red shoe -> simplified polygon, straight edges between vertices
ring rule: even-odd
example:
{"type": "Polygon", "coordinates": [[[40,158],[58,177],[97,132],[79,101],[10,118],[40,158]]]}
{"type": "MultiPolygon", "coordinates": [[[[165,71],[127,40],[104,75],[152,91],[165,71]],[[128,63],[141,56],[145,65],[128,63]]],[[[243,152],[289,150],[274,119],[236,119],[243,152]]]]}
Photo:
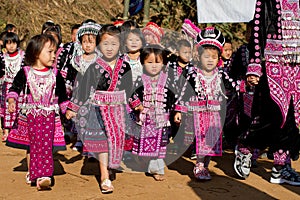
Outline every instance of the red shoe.
{"type": "Polygon", "coordinates": [[[7,140],[8,134],[4,134],[2,137],[2,142],[6,142],[7,140]]]}
{"type": "Polygon", "coordinates": [[[203,163],[200,162],[196,164],[193,170],[195,177],[199,180],[211,180],[211,176],[208,169],[204,167],[204,163],[203,163]]]}

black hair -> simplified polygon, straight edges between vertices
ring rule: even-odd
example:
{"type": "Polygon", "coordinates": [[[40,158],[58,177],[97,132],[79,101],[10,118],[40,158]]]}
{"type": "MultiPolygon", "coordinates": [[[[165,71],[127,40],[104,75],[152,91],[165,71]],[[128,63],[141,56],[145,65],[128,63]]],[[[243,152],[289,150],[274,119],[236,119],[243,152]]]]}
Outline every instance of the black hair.
{"type": "Polygon", "coordinates": [[[182,46],[192,48],[192,47],[191,43],[187,40],[186,39],[182,39],[178,41],[176,46],[176,50],[179,51],[182,46]]]}
{"type": "Polygon", "coordinates": [[[232,40],[228,37],[225,37],[225,43],[223,44],[227,43],[232,44],[232,40]]]}
{"type": "Polygon", "coordinates": [[[39,56],[45,45],[48,41],[50,41],[50,45],[55,45],[53,46],[57,47],[57,45],[56,41],[52,35],[44,34],[40,34],[42,35],[37,35],[32,37],[29,41],[26,48],[25,52],[25,56],[24,61],[26,65],[32,66],[37,63],[36,62],[39,56]]]}
{"type": "Polygon", "coordinates": [[[139,26],[135,21],[131,20],[128,20],[124,22],[121,26],[122,27],[120,27],[122,32],[125,31],[127,31],[131,29],[131,27],[138,28],[139,28],[139,26]]]}
{"type": "Polygon", "coordinates": [[[58,45],[57,43],[58,47],[61,43],[62,41],[61,29],[60,25],[56,24],[56,25],[48,27],[48,28],[44,30],[44,34],[52,34],[52,33],[56,35],[58,39],[58,45]]]}
{"type": "Polygon", "coordinates": [[[99,42],[101,42],[102,37],[104,34],[108,34],[112,36],[117,36],[119,38],[120,44],[121,42],[120,29],[111,24],[106,24],[104,25],[103,25],[99,32],[98,36],[99,38],[99,42]]]}
{"type": "Polygon", "coordinates": [[[71,29],[71,33],[75,30],[80,28],[81,24],[75,24],[73,25],[72,25],[71,29]]]}
{"type": "Polygon", "coordinates": [[[141,64],[144,64],[145,60],[148,58],[151,53],[154,53],[155,57],[160,56],[162,58],[164,66],[165,64],[166,66],[167,58],[167,52],[161,45],[157,44],[151,44],[146,46],[141,50],[140,59],[141,64]]]}
{"type": "Polygon", "coordinates": [[[6,25],[4,30],[9,32],[10,31],[14,29],[15,28],[17,27],[13,24],[8,24],[6,25]]]}
{"type": "Polygon", "coordinates": [[[12,32],[8,32],[4,35],[3,40],[3,47],[6,47],[6,45],[9,41],[15,43],[17,43],[17,47],[19,47],[20,43],[20,42],[19,38],[17,34],[12,32]]]}
{"type": "Polygon", "coordinates": [[[100,39],[101,38],[96,35],[92,34],[84,34],[82,35],[78,38],[78,39],[81,44],[82,44],[82,39],[84,35],[88,35],[89,36],[88,39],[89,43],[90,41],[90,37],[92,37],[90,36],[95,37],[96,46],[99,45],[100,39]]]}
{"type": "Polygon", "coordinates": [[[52,26],[55,26],[55,23],[53,21],[49,20],[42,25],[42,29],[41,33],[42,35],[45,31],[47,29],[52,26]]]}

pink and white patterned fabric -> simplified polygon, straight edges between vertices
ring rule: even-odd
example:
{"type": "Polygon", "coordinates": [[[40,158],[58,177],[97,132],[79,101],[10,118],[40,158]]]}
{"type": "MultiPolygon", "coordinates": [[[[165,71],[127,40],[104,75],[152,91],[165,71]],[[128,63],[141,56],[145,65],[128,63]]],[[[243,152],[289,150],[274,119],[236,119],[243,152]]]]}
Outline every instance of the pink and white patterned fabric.
{"type": "Polygon", "coordinates": [[[276,165],[280,165],[291,164],[291,161],[289,151],[286,151],[286,152],[282,150],[278,150],[280,151],[277,151],[273,153],[274,159],[274,164],[276,165]]]}
{"type": "Polygon", "coordinates": [[[268,35],[268,37],[265,49],[266,67],[266,71],[270,90],[271,98],[276,102],[280,109],[282,114],[283,120],[281,125],[283,126],[286,120],[286,119],[291,98],[293,99],[294,112],[296,124],[299,128],[300,122],[300,57],[298,53],[300,52],[300,25],[299,21],[300,17],[299,0],[282,0],[277,3],[276,7],[281,15],[281,21],[277,23],[279,28],[278,31],[279,35],[268,35]]]}
{"type": "Polygon", "coordinates": [[[196,154],[198,155],[209,156],[222,156],[222,134],[220,116],[219,112],[214,112],[210,111],[212,112],[194,112],[194,125],[196,140],[196,154]]]}
{"type": "Polygon", "coordinates": [[[189,110],[193,111],[194,123],[194,129],[196,140],[196,155],[215,156],[222,156],[222,126],[220,116],[220,101],[219,96],[222,92],[221,88],[221,78],[216,68],[211,79],[209,80],[205,77],[201,70],[198,71],[196,78],[196,91],[198,95],[197,97],[197,101],[189,101],[189,110]]]}
{"type": "MultiPolygon", "coordinates": [[[[8,137],[7,142],[11,144],[11,146],[30,150],[30,180],[32,181],[40,177],[48,176],[48,177],[53,175],[54,166],[53,161],[53,150],[65,150],[65,141],[59,114],[58,98],[55,94],[57,69],[50,69],[45,72],[37,71],[28,65],[23,68],[26,79],[23,86],[26,91],[30,90],[30,93],[24,95],[24,105],[22,105],[18,118],[18,122],[12,129],[8,137]]],[[[12,97],[16,99],[19,95],[15,92],[10,92],[7,98],[12,97]]]]}
{"type": "Polygon", "coordinates": [[[28,129],[29,127],[28,133],[30,144],[30,180],[32,181],[40,177],[49,177],[53,175],[54,167],[53,155],[52,151],[54,134],[55,134],[55,121],[54,123],[55,116],[54,112],[47,116],[39,115],[40,116],[27,115],[28,123],[28,129]]]}
{"type": "Polygon", "coordinates": [[[4,53],[3,55],[3,59],[5,64],[5,74],[3,78],[2,92],[1,103],[1,110],[0,114],[3,118],[3,122],[4,128],[8,129],[12,128],[14,122],[16,118],[17,114],[19,110],[19,106],[23,101],[23,95],[19,95],[19,96],[16,102],[16,112],[12,113],[8,112],[8,102],[6,101],[6,97],[9,91],[9,89],[12,85],[14,78],[20,69],[22,64],[25,52],[22,50],[18,50],[18,52],[15,56],[11,57],[8,53],[4,53]]]}
{"type": "Polygon", "coordinates": [[[164,158],[166,154],[166,145],[163,137],[164,133],[164,127],[170,126],[169,119],[169,114],[164,111],[165,87],[167,80],[167,74],[161,71],[155,87],[152,86],[152,82],[151,77],[144,74],[142,76],[144,86],[144,90],[143,103],[144,109],[140,115],[140,119],[142,123],[141,132],[139,138],[135,138],[133,146],[133,154],[136,154],[140,156],[146,156],[151,157],[164,158]]]}
{"type": "Polygon", "coordinates": [[[125,91],[97,91],[103,93],[98,96],[104,97],[103,102],[98,105],[100,109],[106,133],[108,146],[109,160],[109,167],[114,169],[119,167],[122,160],[124,146],[125,134],[125,115],[124,117],[126,100],[125,99],[126,96],[125,91]],[[119,97],[123,95],[123,99],[119,97]]]}

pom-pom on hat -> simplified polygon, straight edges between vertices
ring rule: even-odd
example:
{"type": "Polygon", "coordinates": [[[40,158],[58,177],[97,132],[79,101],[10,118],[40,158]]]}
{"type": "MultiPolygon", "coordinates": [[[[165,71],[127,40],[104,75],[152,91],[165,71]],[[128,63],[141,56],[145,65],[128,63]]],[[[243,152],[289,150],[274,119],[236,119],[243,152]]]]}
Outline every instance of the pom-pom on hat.
{"type": "Polygon", "coordinates": [[[194,40],[195,40],[197,36],[201,31],[196,25],[192,23],[189,19],[185,19],[181,29],[183,33],[187,35],[193,39],[194,40]]]}
{"type": "Polygon", "coordinates": [[[196,45],[198,49],[200,45],[201,46],[212,46],[216,47],[222,54],[223,48],[223,46],[225,42],[225,39],[222,34],[219,30],[213,27],[208,27],[206,28],[200,32],[198,34],[196,38],[196,45]]]}
{"type": "Polygon", "coordinates": [[[82,26],[80,26],[77,32],[76,39],[78,42],[79,40],[79,38],[86,34],[97,35],[98,35],[99,32],[101,28],[101,25],[97,24],[98,23],[89,22],[87,23],[83,23],[82,26]]]}
{"type": "Polygon", "coordinates": [[[123,20],[117,20],[112,24],[116,27],[118,27],[122,26],[125,21],[123,20]]]}
{"type": "Polygon", "coordinates": [[[162,36],[163,38],[164,33],[163,29],[156,24],[157,23],[152,22],[148,22],[144,28],[143,27],[142,32],[144,36],[149,34],[153,35],[156,42],[156,43],[160,43],[162,36]]]}

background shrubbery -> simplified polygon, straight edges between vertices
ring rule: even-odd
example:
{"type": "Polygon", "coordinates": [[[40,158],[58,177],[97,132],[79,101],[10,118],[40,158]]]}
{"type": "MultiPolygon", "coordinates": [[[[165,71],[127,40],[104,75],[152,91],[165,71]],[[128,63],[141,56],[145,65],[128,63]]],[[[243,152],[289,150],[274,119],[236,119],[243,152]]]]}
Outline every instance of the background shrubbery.
{"type": "MultiPolygon", "coordinates": [[[[66,42],[70,40],[70,28],[73,24],[78,23],[86,19],[90,18],[95,20],[99,23],[110,23],[111,21],[122,17],[123,13],[123,0],[8,0],[10,1],[2,0],[0,2],[0,30],[3,30],[6,24],[10,23],[14,24],[18,27],[19,35],[22,41],[21,46],[24,48],[28,39],[32,36],[40,33],[42,25],[45,21],[50,20],[54,21],[62,26],[63,42],[66,42]]],[[[174,1],[170,0],[151,0],[150,11],[150,18],[164,28],[175,30],[179,30],[184,19],[188,18],[195,23],[197,22],[196,0],[190,0],[174,1]]],[[[244,38],[245,28],[245,24],[215,24],[223,33],[233,39],[236,46],[243,42],[244,38]]],[[[143,17],[143,12],[129,18],[135,19],[138,23],[142,25],[143,17]]],[[[206,24],[200,24],[200,29],[208,25],[206,24]]]]}

